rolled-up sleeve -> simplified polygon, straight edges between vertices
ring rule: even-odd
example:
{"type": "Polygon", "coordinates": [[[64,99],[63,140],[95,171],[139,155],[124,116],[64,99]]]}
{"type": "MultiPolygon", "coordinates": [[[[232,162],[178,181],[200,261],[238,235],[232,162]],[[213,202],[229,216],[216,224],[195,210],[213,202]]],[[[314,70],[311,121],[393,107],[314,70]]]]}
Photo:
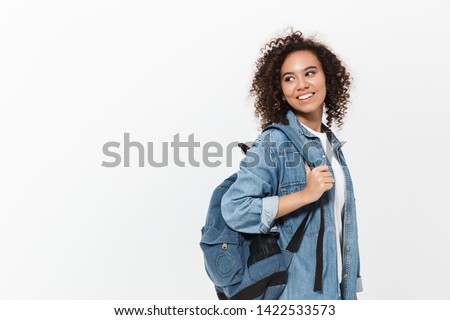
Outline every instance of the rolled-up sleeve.
{"type": "Polygon", "coordinates": [[[356,292],[358,293],[363,291],[362,278],[360,277],[357,278],[356,288],[356,292]]]}
{"type": "Polygon", "coordinates": [[[267,233],[274,229],[274,220],[278,210],[278,204],[279,200],[276,194],[279,181],[279,160],[276,153],[271,153],[270,147],[266,142],[261,139],[257,139],[247,153],[245,157],[240,164],[240,168],[237,174],[237,179],[225,194],[222,200],[222,213],[225,220],[230,227],[237,231],[247,233],[267,233]]]}
{"type": "Polygon", "coordinates": [[[269,232],[273,225],[274,219],[278,211],[278,208],[279,200],[278,196],[273,196],[269,197],[266,197],[262,199],[262,210],[261,221],[263,225],[261,226],[263,233],[265,233],[269,232]]]}
{"type": "Polygon", "coordinates": [[[358,293],[363,291],[363,287],[362,278],[360,272],[360,268],[361,263],[359,251],[359,247],[358,250],[358,258],[357,275],[356,292],[358,293]]]}

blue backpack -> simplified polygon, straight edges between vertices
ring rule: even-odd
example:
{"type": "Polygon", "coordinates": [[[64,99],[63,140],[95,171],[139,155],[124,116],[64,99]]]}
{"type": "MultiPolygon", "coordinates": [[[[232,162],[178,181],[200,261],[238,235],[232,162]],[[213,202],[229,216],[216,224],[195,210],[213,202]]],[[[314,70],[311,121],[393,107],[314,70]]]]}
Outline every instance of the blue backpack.
{"type": "MultiPolygon", "coordinates": [[[[206,272],[214,284],[218,298],[222,300],[243,300],[258,299],[271,300],[278,299],[285,287],[288,279],[288,268],[294,254],[298,249],[311,211],[306,216],[285,249],[280,248],[277,241],[278,234],[274,233],[264,234],[247,234],[238,232],[230,228],[223,218],[221,208],[222,197],[236,180],[238,173],[234,174],[221,183],[214,191],[211,198],[205,224],[201,230],[202,234],[200,245],[203,252],[206,272]]],[[[322,291],[322,275],[323,263],[322,254],[324,227],[323,223],[324,219],[323,204],[320,200],[321,218],[316,254],[316,273],[314,291],[322,291]]],[[[265,130],[272,128],[280,130],[291,140],[296,148],[305,159],[302,149],[295,138],[297,134],[293,129],[285,125],[269,125],[265,130]]],[[[241,146],[245,153],[247,145],[241,146]]]]}

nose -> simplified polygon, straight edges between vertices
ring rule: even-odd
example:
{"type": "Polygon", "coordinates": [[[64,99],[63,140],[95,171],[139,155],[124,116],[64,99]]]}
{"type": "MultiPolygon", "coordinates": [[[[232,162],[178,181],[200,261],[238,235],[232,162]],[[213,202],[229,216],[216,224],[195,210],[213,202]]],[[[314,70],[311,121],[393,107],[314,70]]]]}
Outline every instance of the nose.
{"type": "Polygon", "coordinates": [[[297,89],[296,87],[297,91],[299,91],[304,90],[309,88],[309,85],[304,77],[299,77],[299,78],[297,85],[297,89]]]}

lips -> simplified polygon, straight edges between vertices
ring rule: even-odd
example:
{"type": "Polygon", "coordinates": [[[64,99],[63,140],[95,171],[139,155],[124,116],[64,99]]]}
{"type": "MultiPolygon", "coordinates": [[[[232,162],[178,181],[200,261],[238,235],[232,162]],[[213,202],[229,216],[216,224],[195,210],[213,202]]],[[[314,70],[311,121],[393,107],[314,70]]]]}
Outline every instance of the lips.
{"type": "Polygon", "coordinates": [[[308,93],[298,96],[297,97],[298,100],[304,101],[309,99],[315,94],[313,93],[308,93]]]}

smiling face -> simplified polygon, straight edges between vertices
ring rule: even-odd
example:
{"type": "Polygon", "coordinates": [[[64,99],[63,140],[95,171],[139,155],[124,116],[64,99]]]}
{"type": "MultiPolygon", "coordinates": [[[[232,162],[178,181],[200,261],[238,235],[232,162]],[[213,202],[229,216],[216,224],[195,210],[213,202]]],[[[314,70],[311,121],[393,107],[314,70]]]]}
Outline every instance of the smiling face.
{"type": "Polygon", "coordinates": [[[326,78],[320,62],[314,53],[303,50],[293,52],[287,56],[281,67],[281,86],[284,97],[293,110],[298,117],[322,119],[323,105],[326,95],[326,78]]]}

